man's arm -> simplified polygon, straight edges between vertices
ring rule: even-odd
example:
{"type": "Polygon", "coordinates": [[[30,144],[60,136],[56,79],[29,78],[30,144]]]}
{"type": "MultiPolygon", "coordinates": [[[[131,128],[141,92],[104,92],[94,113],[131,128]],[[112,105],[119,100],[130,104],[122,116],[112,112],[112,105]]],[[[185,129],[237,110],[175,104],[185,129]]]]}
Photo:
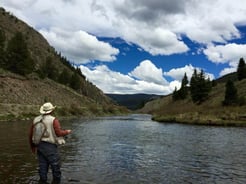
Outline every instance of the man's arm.
{"type": "Polygon", "coordinates": [[[34,125],[32,124],[29,130],[29,135],[28,140],[29,138],[29,143],[32,153],[34,153],[35,155],[36,151],[36,146],[32,141],[33,131],[34,125]]]}
{"type": "Polygon", "coordinates": [[[70,131],[72,130],[63,130],[61,127],[59,120],[55,118],[53,122],[53,125],[55,133],[58,137],[62,136],[66,136],[67,135],[72,132],[70,131]]]}

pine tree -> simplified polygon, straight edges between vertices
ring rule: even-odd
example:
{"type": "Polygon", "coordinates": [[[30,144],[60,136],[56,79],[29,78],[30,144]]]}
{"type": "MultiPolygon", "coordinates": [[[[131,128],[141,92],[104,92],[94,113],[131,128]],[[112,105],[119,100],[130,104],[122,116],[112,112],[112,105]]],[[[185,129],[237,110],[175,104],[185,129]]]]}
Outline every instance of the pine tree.
{"type": "Polygon", "coordinates": [[[46,66],[45,66],[47,77],[55,81],[57,80],[58,76],[58,72],[51,56],[48,56],[46,59],[46,66]]]}
{"type": "Polygon", "coordinates": [[[223,105],[229,106],[227,105],[233,105],[237,104],[238,100],[238,96],[236,87],[234,85],[233,81],[229,80],[228,80],[226,84],[225,97],[223,103],[223,105]]]}
{"type": "Polygon", "coordinates": [[[8,43],[7,52],[6,51],[7,56],[6,68],[7,69],[15,73],[22,74],[20,75],[25,75],[31,73],[34,69],[34,61],[31,59],[30,54],[28,50],[27,45],[21,32],[17,32],[14,36],[8,43]]]}
{"type": "Polygon", "coordinates": [[[175,89],[172,95],[173,102],[174,101],[179,100],[177,88],[176,86],[175,89]]]}
{"type": "Polygon", "coordinates": [[[193,74],[191,78],[190,87],[190,91],[193,102],[199,104],[206,100],[208,97],[210,90],[211,92],[212,86],[212,85],[209,79],[206,79],[204,73],[202,69],[199,74],[198,72],[197,74],[197,70],[195,69],[193,74]]]}
{"type": "Polygon", "coordinates": [[[186,98],[188,95],[188,88],[187,86],[189,82],[187,76],[185,72],[183,79],[182,80],[181,87],[178,91],[176,87],[175,88],[175,92],[174,90],[173,95],[172,97],[174,101],[178,100],[182,100],[186,98]]]}
{"type": "Polygon", "coordinates": [[[67,69],[64,69],[59,76],[58,81],[59,82],[62,84],[66,85],[69,84],[70,80],[70,78],[71,78],[69,73],[67,69]]]}
{"type": "Polygon", "coordinates": [[[239,81],[245,78],[246,78],[246,66],[245,62],[243,58],[240,58],[237,70],[237,74],[238,78],[239,81]]]}
{"type": "Polygon", "coordinates": [[[58,73],[56,68],[54,64],[51,56],[47,56],[45,63],[42,65],[38,71],[38,73],[40,77],[41,79],[42,77],[42,79],[47,77],[55,81],[56,81],[58,77],[58,73]]]}
{"type": "Polygon", "coordinates": [[[81,88],[81,84],[79,75],[75,72],[74,72],[71,77],[70,82],[70,87],[75,90],[79,90],[81,88]]]}
{"type": "Polygon", "coordinates": [[[197,71],[195,68],[191,78],[190,83],[190,91],[193,102],[199,101],[198,100],[198,96],[197,98],[198,90],[197,86],[198,80],[198,76],[197,71]]]}
{"type": "Polygon", "coordinates": [[[0,29],[0,66],[1,68],[5,68],[5,62],[6,64],[5,57],[5,41],[6,39],[4,31],[0,29]]]}
{"type": "Polygon", "coordinates": [[[180,92],[181,94],[180,95],[181,99],[185,99],[187,97],[188,93],[188,86],[187,88],[188,82],[189,84],[188,78],[185,72],[183,79],[182,80],[180,92]]]}

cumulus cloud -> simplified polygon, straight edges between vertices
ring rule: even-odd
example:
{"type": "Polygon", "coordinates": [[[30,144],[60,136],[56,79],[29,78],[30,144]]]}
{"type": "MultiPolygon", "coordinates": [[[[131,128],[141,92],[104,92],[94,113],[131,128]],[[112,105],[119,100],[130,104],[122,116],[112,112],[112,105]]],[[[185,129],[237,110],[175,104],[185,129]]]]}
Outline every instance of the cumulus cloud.
{"type": "Polygon", "coordinates": [[[175,80],[171,82],[170,83],[170,87],[172,91],[173,92],[176,88],[177,90],[181,88],[181,82],[176,80],[175,80]]]}
{"type": "Polygon", "coordinates": [[[124,2],[126,6],[121,6],[120,4],[116,4],[115,6],[117,11],[123,16],[128,19],[133,19],[144,22],[152,23],[156,21],[158,17],[160,17],[162,14],[167,15],[169,14],[184,13],[184,4],[188,1],[182,0],[177,0],[169,1],[163,0],[161,1],[157,0],[151,1],[147,0],[135,1],[129,0],[125,0],[125,2],[124,2]]]}
{"type": "Polygon", "coordinates": [[[246,5],[246,2],[242,0],[237,0],[233,2],[228,0],[208,0],[206,1],[189,1],[186,3],[190,4],[186,6],[186,13],[180,15],[175,19],[171,25],[176,32],[180,32],[184,33],[187,37],[196,42],[202,43],[206,44],[214,42],[225,43],[229,40],[240,37],[241,36],[236,26],[239,22],[245,25],[246,23],[245,19],[243,17],[245,16],[245,12],[244,8],[239,8],[246,5]]]}
{"type": "MultiPolygon", "coordinates": [[[[165,95],[169,94],[173,92],[175,88],[179,89],[181,86],[181,81],[184,75],[185,71],[190,78],[195,69],[192,65],[188,65],[184,67],[175,69],[165,73],[166,76],[170,76],[175,79],[169,82],[164,79],[162,69],[158,69],[151,61],[147,60],[141,62],[139,66],[136,67],[133,71],[128,73],[129,74],[124,74],[110,70],[106,65],[102,65],[90,68],[81,64],[80,68],[82,72],[87,78],[87,79],[93,83],[98,87],[103,90],[104,93],[123,94],[121,93],[130,94],[139,93],[156,94],[165,95]]],[[[213,78],[213,74],[205,73],[206,76],[210,77],[211,81],[213,78]]]]}
{"type": "Polygon", "coordinates": [[[146,0],[136,1],[129,0],[119,1],[109,0],[105,1],[101,0],[85,0],[81,1],[73,0],[54,1],[46,0],[25,0],[24,2],[16,0],[2,0],[1,4],[17,14],[36,28],[45,27],[48,31],[52,27],[57,27],[74,32],[81,30],[99,36],[116,37],[120,37],[129,42],[135,43],[141,47],[146,51],[153,55],[168,55],[176,53],[182,53],[188,51],[188,47],[179,35],[185,35],[192,40],[201,43],[210,43],[215,42],[226,43],[227,41],[241,36],[235,25],[246,25],[246,0],[209,0],[205,1],[183,0],[175,0],[171,1],[163,0],[156,0],[150,1],[146,0]]]}
{"type": "Polygon", "coordinates": [[[233,72],[235,72],[238,65],[239,60],[241,57],[245,58],[246,56],[246,44],[239,44],[231,43],[233,44],[219,45],[211,45],[207,47],[204,51],[204,53],[210,61],[211,61],[218,64],[223,63],[229,63],[227,64],[231,67],[223,69],[220,73],[220,76],[233,72]]]}
{"type": "Polygon", "coordinates": [[[143,29],[140,31],[136,26],[136,29],[132,29],[132,31],[128,33],[123,35],[125,40],[132,42],[138,45],[146,51],[155,56],[156,55],[169,55],[177,53],[183,53],[189,50],[189,49],[185,43],[177,38],[177,35],[176,35],[172,32],[168,30],[157,28],[153,30],[147,29],[143,29]]]}
{"type": "Polygon", "coordinates": [[[239,58],[244,57],[246,56],[246,44],[239,44],[231,43],[233,44],[219,45],[215,46],[213,45],[209,46],[204,50],[204,54],[208,57],[209,60],[215,63],[226,63],[237,60],[235,61],[239,62],[239,58]]]}
{"type": "Polygon", "coordinates": [[[228,67],[230,68],[225,68],[220,72],[220,76],[224,76],[225,75],[236,71],[236,68],[234,67],[228,67]]]}
{"type": "Polygon", "coordinates": [[[90,61],[96,60],[103,61],[114,61],[116,58],[116,56],[119,52],[119,50],[113,47],[109,44],[105,42],[100,41],[94,36],[87,33],[83,31],[79,31],[73,32],[69,31],[65,31],[58,28],[53,28],[49,31],[43,30],[40,31],[49,41],[51,45],[52,45],[59,51],[64,55],[71,61],[75,63],[86,63],[90,61]]]}
{"type": "MultiPolygon", "coordinates": [[[[156,81],[152,81],[149,79],[146,80],[146,76],[141,78],[142,79],[137,79],[134,77],[128,74],[124,74],[110,70],[106,65],[97,66],[93,68],[89,68],[81,64],[80,68],[82,72],[87,78],[90,81],[103,90],[104,93],[113,93],[118,94],[122,93],[131,94],[138,93],[159,94],[164,95],[169,94],[173,91],[175,87],[167,82],[163,84],[159,84],[159,80],[157,84],[156,81]]],[[[155,71],[153,72],[157,72],[159,71],[155,71]]]]}
{"type": "Polygon", "coordinates": [[[171,71],[165,72],[164,73],[165,76],[169,76],[176,80],[181,81],[184,76],[185,72],[188,78],[192,78],[191,77],[193,73],[195,68],[190,64],[191,65],[187,65],[181,68],[176,68],[169,70],[171,71]]]}
{"type": "Polygon", "coordinates": [[[129,73],[129,75],[138,79],[148,82],[150,82],[162,85],[165,84],[167,84],[167,82],[163,77],[163,73],[161,68],[158,69],[150,60],[145,60],[141,62],[133,71],[129,73]]]}
{"type": "MultiPolygon", "coordinates": [[[[245,57],[245,45],[241,44],[228,44],[232,39],[244,37],[240,33],[237,27],[239,25],[246,25],[246,0],[208,0],[204,1],[188,0],[140,0],[136,1],[132,0],[123,0],[119,1],[111,0],[85,0],[81,1],[77,0],[25,0],[21,1],[17,0],[1,0],[0,5],[7,9],[42,33],[46,37],[50,44],[54,47],[70,60],[77,63],[86,63],[96,60],[106,62],[116,61],[119,50],[108,43],[98,40],[98,37],[118,37],[127,42],[135,44],[139,47],[139,50],[144,50],[153,56],[178,54],[185,53],[190,50],[190,41],[204,48],[203,52],[211,62],[218,64],[227,64],[230,66],[221,71],[220,75],[235,71],[237,63],[240,57],[245,57]],[[184,37],[190,39],[188,43],[184,37]]],[[[112,71],[104,66],[91,69],[82,67],[84,71],[91,74],[90,80],[99,81],[93,78],[94,72],[99,72],[101,78],[107,79],[104,85],[98,82],[94,84],[102,86],[104,90],[115,91],[125,90],[130,91],[134,89],[138,92],[141,89],[153,89],[157,92],[163,91],[167,92],[175,86],[179,85],[185,71],[190,78],[194,68],[191,64],[181,68],[175,68],[169,71],[165,72],[155,66],[150,62],[143,62],[127,75],[112,71]],[[139,72],[146,70],[147,65],[157,76],[147,75],[139,72]],[[171,77],[175,80],[168,84],[162,75],[171,77]],[[114,84],[111,90],[108,84],[105,84],[109,81],[114,84]],[[127,80],[122,84],[119,79],[120,77],[122,81],[127,80]]],[[[211,80],[214,76],[208,73],[211,80]]]]}
{"type": "MultiPolygon", "coordinates": [[[[195,67],[190,64],[191,65],[185,65],[184,67],[178,68],[174,68],[167,72],[164,72],[165,77],[166,76],[169,76],[176,80],[177,81],[181,82],[183,78],[185,73],[186,73],[187,76],[189,80],[192,76],[192,73],[193,75],[195,69],[200,70],[202,69],[200,68],[195,67]]],[[[205,71],[205,76],[211,80],[213,80],[215,78],[213,74],[206,72],[205,71]]]]}

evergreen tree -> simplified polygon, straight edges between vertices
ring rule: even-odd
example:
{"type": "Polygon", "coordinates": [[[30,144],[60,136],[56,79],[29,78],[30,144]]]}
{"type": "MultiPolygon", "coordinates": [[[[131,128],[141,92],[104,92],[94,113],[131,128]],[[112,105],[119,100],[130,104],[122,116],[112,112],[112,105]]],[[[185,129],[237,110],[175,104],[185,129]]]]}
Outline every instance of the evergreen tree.
{"type": "Polygon", "coordinates": [[[45,70],[46,68],[47,77],[55,81],[57,80],[58,76],[58,72],[53,61],[51,56],[48,56],[46,59],[46,65],[45,70]]]}
{"type": "Polygon", "coordinates": [[[58,77],[58,72],[54,64],[53,63],[52,57],[50,56],[49,55],[46,59],[45,63],[41,66],[38,72],[40,77],[42,78],[46,78],[47,77],[51,79],[56,81],[58,77]]]}
{"type": "Polygon", "coordinates": [[[5,59],[5,41],[6,39],[4,31],[0,29],[0,67],[2,68],[6,68],[4,67],[6,62],[5,59]]]}
{"type": "Polygon", "coordinates": [[[236,87],[234,85],[233,81],[229,80],[228,80],[226,84],[225,97],[223,103],[223,105],[233,105],[237,104],[238,100],[238,96],[236,87]]]}
{"type": "Polygon", "coordinates": [[[198,90],[196,86],[197,86],[198,80],[198,76],[197,71],[195,68],[191,78],[190,83],[190,91],[193,102],[196,102],[198,100],[197,96],[198,90]]]}
{"type": "Polygon", "coordinates": [[[86,78],[82,73],[80,68],[78,67],[77,66],[76,71],[82,78],[86,79],[86,78]]]}
{"type": "Polygon", "coordinates": [[[198,72],[197,74],[197,70],[195,69],[193,74],[191,78],[190,87],[190,91],[192,99],[194,103],[198,103],[199,104],[206,100],[212,88],[212,85],[209,79],[206,79],[204,73],[202,69],[199,74],[198,72]]]}
{"type": "Polygon", "coordinates": [[[70,82],[70,87],[75,90],[79,90],[81,87],[81,83],[79,75],[75,72],[74,72],[71,77],[70,82]]]}
{"type": "Polygon", "coordinates": [[[182,80],[182,86],[186,87],[188,84],[189,83],[188,78],[185,72],[183,79],[182,80]]]}
{"type": "Polygon", "coordinates": [[[245,78],[246,78],[246,66],[245,62],[243,58],[240,58],[237,70],[237,74],[238,78],[239,81],[245,78]]]}
{"type": "Polygon", "coordinates": [[[174,101],[179,100],[177,89],[177,87],[175,87],[175,89],[172,95],[173,102],[174,101]]]}
{"type": "Polygon", "coordinates": [[[187,88],[188,82],[189,84],[188,78],[185,72],[183,79],[182,80],[180,92],[180,95],[181,99],[185,99],[187,97],[188,93],[188,86],[187,88]]]}
{"type": "Polygon", "coordinates": [[[182,80],[181,87],[178,91],[176,87],[175,86],[175,91],[173,92],[173,96],[172,96],[174,101],[179,100],[185,99],[187,97],[188,93],[188,88],[187,86],[189,82],[187,76],[185,72],[183,79],[182,80]]]}
{"type": "Polygon", "coordinates": [[[22,74],[20,75],[25,75],[31,73],[34,69],[34,61],[31,59],[30,54],[28,50],[27,45],[21,32],[17,32],[12,39],[8,42],[7,53],[7,60],[5,64],[6,68],[7,69],[15,73],[22,74]]]}
{"type": "Polygon", "coordinates": [[[59,82],[62,84],[66,85],[69,84],[70,80],[70,75],[67,69],[64,69],[59,76],[58,81],[59,82]]]}

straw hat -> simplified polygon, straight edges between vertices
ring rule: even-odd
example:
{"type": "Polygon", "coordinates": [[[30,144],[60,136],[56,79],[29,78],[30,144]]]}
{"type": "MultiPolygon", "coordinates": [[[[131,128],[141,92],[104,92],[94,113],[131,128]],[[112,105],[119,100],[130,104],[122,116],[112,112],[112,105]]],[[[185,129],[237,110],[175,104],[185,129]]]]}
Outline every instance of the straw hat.
{"type": "Polygon", "coordinates": [[[57,106],[54,106],[49,102],[45,103],[40,107],[40,113],[43,114],[48,114],[52,112],[56,107],[57,106]]]}

